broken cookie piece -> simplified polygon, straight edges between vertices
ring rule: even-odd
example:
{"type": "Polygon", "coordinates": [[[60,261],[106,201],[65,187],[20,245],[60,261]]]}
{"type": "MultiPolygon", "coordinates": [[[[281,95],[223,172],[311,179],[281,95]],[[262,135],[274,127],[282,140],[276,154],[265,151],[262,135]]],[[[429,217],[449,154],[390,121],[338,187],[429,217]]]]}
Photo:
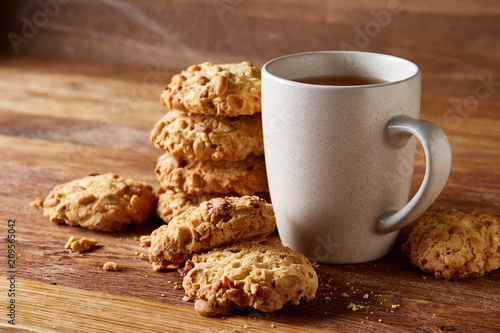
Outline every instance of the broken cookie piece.
{"type": "Polygon", "coordinates": [[[107,262],[103,265],[103,269],[107,271],[119,271],[120,269],[120,265],[115,262],[107,262]]]}
{"type": "Polygon", "coordinates": [[[92,239],[85,238],[85,237],[78,240],[73,236],[71,236],[68,240],[65,246],[65,249],[67,249],[71,252],[75,252],[80,253],[87,252],[99,247],[98,243],[96,240],[92,239]]]}
{"type": "Polygon", "coordinates": [[[151,244],[151,236],[149,235],[144,235],[140,237],[140,241],[142,246],[149,247],[151,244]]]}

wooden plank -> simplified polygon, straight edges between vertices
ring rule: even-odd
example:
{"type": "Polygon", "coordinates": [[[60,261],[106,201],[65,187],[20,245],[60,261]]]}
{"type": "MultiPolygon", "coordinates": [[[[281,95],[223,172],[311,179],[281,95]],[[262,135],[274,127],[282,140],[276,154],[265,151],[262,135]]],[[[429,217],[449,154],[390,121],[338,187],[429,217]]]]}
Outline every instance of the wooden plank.
{"type": "MultiPolygon", "coordinates": [[[[54,184],[67,180],[71,176],[95,165],[114,166],[118,158],[131,162],[135,160],[136,152],[126,149],[118,150],[95,146],[89,148],[94,160],[84,160],[65,166],[63,155],[73,144],[1,135],[0,147],[10,147],[8,158],[2,165],[2,188],[10,189],[2,193],[2,215],[19,221],[16,230],[19,240],[19,275],[22,279],[56,287],[75,289],[74,302],[79,298],[85,308],[95,296],[91,293],[103,293],[110,297],[121,296],[131,298],[128,302],[134,303],[136,298],[191,311],[185,315],[186,325],[200,322],[191,305],[182,301],[183,292],[173,288],[183,280],[177,271],[159,273],[152,271],[145,249],[136,238],[153,230],[162,223],[155,218],[137,228],[129,227],[118,233],[105,234],[72,227],[55,225],[43,218],[39,212],[28,206],[33,198],[47,192],[54,184]],[[70,254],[62,248],[70,235],[95,238],[103,246],[96,251],[82,255],[70,254]],[[118,262],[124,269],[120,272],[103,272],[102,264],[110,260],[118,262]],[[47,237],[41,239],[38,233],[41,227],[47,237]],[[142,258],[135,253],[145,253],[147,258],[142,258]],[[83,290],[91,294],[86,295],[78,294],[83,290]],[[64,166],[54,169],[54,164],[64,166]],[[29,160],[38,162],[28,164],[29,160]]],[[[260,329],[273,323],[279,328],[284,323],[326,330],[349,330],[378,331],[397,327],[413,330],[424,326],[436,330],[442,327],[454,327],[461,331],[494,324],[494,314],[500,312],[496,302],[497,294],[484,291],[497,289],[500,281],[500,272],[491,273],[480,279],[452,282],[436,280],[428,275],[410,268],[408,263],[397,248],[390,256],[369,264],[355,265],[319,265],[320,288],[315,301],[293,308],[287,308],[272,314],[248,313],[236,316],[249,326],[255,316],[265,321],[260,329]],[[353,312],[349,307],[351,303],[368,307],[353,312]],[[399,305],[398,309],[392,309],[392,305],[399,305]],[[342,297],[343,293],[349,294],[347,298],[342,297]]],[[[60,306],[52,305],[56,308],[45,315],[62,317],[57,327],[64,328],[63,322],[72,327],[89,317],[82,311],[82,318],[73,318],[60,306]]],[[[30,327],[38,327],[42,332],[51,321],[44,319],[44,312],[25,312],[30,327]]],[[[127,173],[146,178],[153,177],[152,172],[142,169],[141,162],[135,168],[126,166],[127,173]]],[[[438,204],[448,208],[457,201],[457,191],[451,197],[438,200],[438,204]]],[[[116,323],[117,327],[126,328],[129,322],[121,317],[116,323]]],[[[110,307],[114,308],[116,303],[102,305],[103,313],[110,307]]],[[[19,287],[20,292],[30,294],[29,282],[26,291],[19,287]]],[[[165,311],[169,321],[178,319],[170,317],[170,311],[165,311]]],[[[6,225],[1,225],[0,232],[6,234],[6,225]]],[[[55,304],[51,299],[52,294],[48,293],[48,303],[55,304]]],[[[120,310],[128,316],[127,307],[120,310]]],[[[478,191],[477,187],[471,187],[471,192],[478,191]]],[[[5,237],[0,247],[5,248],[5,237]]],[[[405,229],[401,238],[409,231],[405,229]]]]}
{"type": "MultiPolygon", "coordinates": [[[[478,68],[492,68],[499,60],[500,43],[498,39],[500,7],[495,0],[449,2],[394,0],[359,1],[319,0],[306,2],[294,0],[225,1],[180,0],[165,2],[152,0],[137,2],[129,1],[73,0],[57,7],[44,26],[36,27],[38,32],[26,36],[27,41],[16,48],[21,53],[96,61],[117,64],[149,65],[165,64],[166,60],[177,70],[207,60],[218,62],[252,60],[259,66],[268,60],[281,55],[312,50],[341,49],[344,43],[365,51],[389,53],[408,58],[421,65],[425,71],[473,73],[478,68]],[[390,13],[388,18],[381,17],[383,11],[390,13]]],[[[5,5],[4,37],[10,31],[23,37],[23,26],[32,21],[34,16],[45,11],[35,2],[21,6],[17,0],[8,0],[5,5]]],[[[12,43],[3,38],[4,49],[14,51],[12,43]]]]}
{"type": "MultiPolygon", "coordinates": [[[[147,67],[125,71],[121,68],[108,66],[92,66],[69,61],[61,63],[55,60],[41,62],[32,58],[19,61],[15,58],[3,56],[0,61],[2,79],[0,83],[0,110],[11,113],[38,116],[43,112],[44,117],[63,118],[101,123],[122,124],[149,130],[153,127],[154,123],[165,113],[166,109],[160,104],[159,96],[174,73],[163,67],[147,67]],[[76,72],[75,65],[79,68],[76,72]]],[[[4,116],[0,121],[4,122],[7,120],[4,116]]]]}
{"type": "MultiPolygon", "coordinates": [[[[16,300],[16,310],[15,329],[39,332],[55,331],[60,332],[150,332],[232,332],[236,331],[255,332],[260,332],[271,329],[271,324],[257,315],[249,319],[242,316],[219,318],[214,319],[198,316],[195,321],[186,319],[192,317],[192,310],[189,306],[181,307],[172,305],[166,302],[158,301],[158,296],[154,301],[147,298],[141,299],[98,292],[92,292],[76,288],[58,286],[21,279],[16,281],[19,294],[16,300]]],[[[278,332],[303,332],[304,329],[287,323],[274,324],[273,331],[278,332]]],[[[5,329],[14,327],[2,320],[0,326],[5,329]]],[[[3,291],[6,287],[6,278],[2,277],[0,286],[3,291]]],[[[320,332],[320,330],[308,327],[308,332],[320,332]]],[[[0,303],[5,304],[5,295],[1,294],[0,303]]],[[[139,293],[142,286],[137,285],[139,293]]],[[[100,283],[96,279],[93,283],[100,283]]]]}

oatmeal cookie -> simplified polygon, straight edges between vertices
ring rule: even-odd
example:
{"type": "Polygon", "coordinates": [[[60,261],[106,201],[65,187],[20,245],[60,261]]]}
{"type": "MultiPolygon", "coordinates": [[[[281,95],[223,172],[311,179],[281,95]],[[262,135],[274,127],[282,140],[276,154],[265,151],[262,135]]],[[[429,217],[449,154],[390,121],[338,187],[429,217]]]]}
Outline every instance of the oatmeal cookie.
{"type": "Polygon", "coordinates": [[[124,224],[139,224],[145,221],[155,209],[156,197],[152,187],[142,182],[130,179],[125,179],[116,174],[109,173],[100,175],[92,175],[56,186],[43,200],[38,199],[32,204],[36,207],[43,209],[43,214],[53,222],[61,224],[67,224],[73,226],[80,226],[92,230],[98,230],[107,232],[120,230],[124,224]]]}
{"type": "Polygon", "coordinates": [[[454,210],[439,212],[431,216],[425,216],[421,218],[410,234],[408,239],[402,246],[403,252],[408,255],[413,266],[434,274],[436,278],[451,279],[457,279],[483,276],[487,272],[500,268],[500,218],[490,213],[475,213],[468,214],[454,210]]]}
{"type": "Polygon", "coordinates": [[[166,223],[167,223],[174,217],[181,214],[189,208],[196,206],[203,202],[216,197],[225,197],[225,194],[215,193],[205,193],[198,195],[190,195],[183,192],[177,192],[169,190],[164,190],[161,186],[158,190],[158,200],[156,208],[157,215],[166,223]]]}
{"type": "Polygon", "coordinates": [[[236,197],[214,198],[195,207],[190,208],[170,221],[168,225],[164,225],[154,231],[151,235],[151,245],[149,251],[149,255],[154,270],[160,270],[166,268],[170,265],[177,266],[182,264],[194,254],[222,245],[241,240],[247,240],[264,237],[272,233],[275,227],[275,220],[273,206],[257,196],[245,196],[243,197],[236,197]]]}
{"type": "Polygon", "coordinates": [[[242,161],[197,161],[184,158],[173,157],[167,153],[159,156],[155,171],[158,180],[163,188],[192,195],[197,195],[205,193],[228,193],[235,192],[241,195],[250,195],[260,192],[268,191],[268,187],[264,156],[252,156],[242,161]]]}
{"type": "Polygon", "coordinates": [[[262,122],[260,113],[250,116],[231,117],[209,116],[172,110],[157,122],[151,133],[151,140],[157,148],[165,150],[173,156],[178,156],[201,161],[211,160],[216,161],[222,160],[235,161],[243,160],[252,155],[264,155],[262,122]]]}
{"type": "Polygon", "coordinates": [[[179,74],[173,76],[171,82],[165,89],[160,98],[162,104],[171,109],[209,115],[219,115],[229,117],[244,115],[250,115],[261,112],[261,77],[260,70],[248,62],[215,65],[209,61],[198,65],[193,65],[179,74]]]}
{"type": "Polygon", "coordinates": [[[196,301],[195,308],[201,315],[209,315],[222,314],[234,309],[244,310],[255,309],[265,312],[275,311],[286,305],[298,305],[302,299],[306,302],[314,298],[318,287],[318,277],[310,261],[303,255],[281,245],[268,243],[262,244],[247,242],[241,242],[228,247],[218,248],[202,254],[194,255],[192,259],[186,262],[183,273],[183,287],[187,297],[196,301]]]}

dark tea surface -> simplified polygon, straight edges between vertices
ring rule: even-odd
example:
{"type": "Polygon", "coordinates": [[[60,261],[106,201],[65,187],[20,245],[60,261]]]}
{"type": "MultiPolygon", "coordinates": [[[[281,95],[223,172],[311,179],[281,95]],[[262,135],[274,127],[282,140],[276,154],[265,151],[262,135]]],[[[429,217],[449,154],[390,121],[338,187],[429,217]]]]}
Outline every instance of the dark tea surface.
{"type": "Polygon", "coordinates": [[[304,83],[320,85],[341,86],[369,85],[379,84],[384,83],[390,82],[391,81],[379,78],[358,76],[310,76],[312,77],[307,77],[295,79],[293,81],[304,83]]]}

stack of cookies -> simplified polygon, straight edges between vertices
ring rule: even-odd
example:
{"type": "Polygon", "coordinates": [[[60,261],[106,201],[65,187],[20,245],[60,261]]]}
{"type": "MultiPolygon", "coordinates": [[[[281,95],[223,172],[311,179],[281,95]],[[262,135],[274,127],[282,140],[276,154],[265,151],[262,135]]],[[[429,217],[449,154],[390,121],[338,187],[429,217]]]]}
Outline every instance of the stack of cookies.
{"type": "Polygon", "coordinates": [[[260,71],[249,62],[215,65],[209,61],[198,65],[194,65],[174,76],[161,96],[161,102],[170,110],[157,123],[151,133],[151,141],[165,153],[159,157],[155,171],[161,186],[158,190],[159,198],[157,209],[158,216],[167,223],[173,218],[189,208],[214,197],[251,195],[268,191],[267,178],[265,169],[261,112],[261,90],[260,71]]]}

